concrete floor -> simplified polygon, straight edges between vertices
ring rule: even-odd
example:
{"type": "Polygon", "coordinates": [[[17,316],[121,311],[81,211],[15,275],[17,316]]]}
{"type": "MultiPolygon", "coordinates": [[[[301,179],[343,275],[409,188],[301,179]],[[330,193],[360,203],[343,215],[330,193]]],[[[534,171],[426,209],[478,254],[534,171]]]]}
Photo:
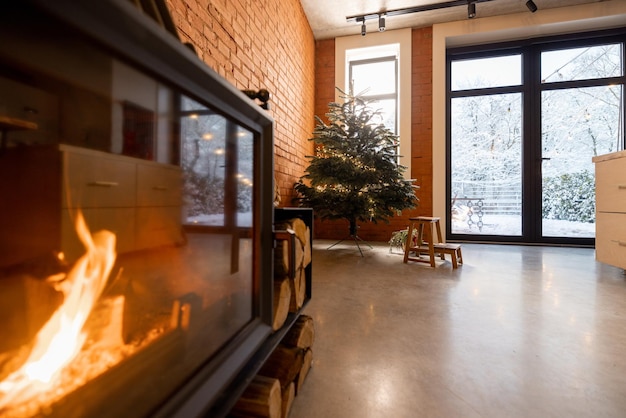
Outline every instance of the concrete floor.
{"type": "Polygon", "coordinates": [[[314,242],[312,299],[304,311],[315,320],[316,335],[313,366],[291,409],[290,418],[380,417],[626,417],[626,279],[622,270],[595,262],[593,249],[471,244],[463,244],[464,265],[453,271],[450,261],[439,262],[436,270],[423,263],[404,264],[398,251],[390,254],[388,244],[378,242],[361,257],[352,242],[346,242],[327,251],[331,241],[314,242]]]}

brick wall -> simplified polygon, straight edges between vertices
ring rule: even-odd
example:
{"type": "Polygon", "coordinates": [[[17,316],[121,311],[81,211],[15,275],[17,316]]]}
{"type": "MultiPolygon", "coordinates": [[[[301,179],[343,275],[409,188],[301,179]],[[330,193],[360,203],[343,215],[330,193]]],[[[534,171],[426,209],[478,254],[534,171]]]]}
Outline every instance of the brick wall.
{"type": "Polygon", "coordinates": [[[312,153],[312,143],[308,141],[314,128],[315,44],[312,32],[299,0],[266,0],[259,2],[244,0],[213,0],[209,2],[196,0],[167,0],[168,6],[183,42],[193,43],[199,58],[239,89],[253,89],[266,88],[272,95],[270,114],[275,119],[275,177],[280,190],[282,201],[281,206],[292,206],[293,185],[303,173],[307,163],[305,156],[312,153]]]}
{"type": "Polygon", "coordinates": [[[433,164],[432,155],[432,28],[412,29],[412,84],[411,88],[412,94],[412,125],[411,130],[412,134],[411,151],[411,176],[416,179],[420,188],[417,194],[419,201],[419,206],[415,215],[433,216],[432,195],[432,168],[433,164]]]}
{"type": "MultiPolygon", "coordinates": [[[[389,224],[381,223],[376,224],[370,223],[361,225],[357,235],[367,241],[388,241],[393,231],[408,227],[408,216],[432,216],[432,27],[412,29],[412,80],[411,93],[412,97],[411,136],[411,177],[416,179],[420,188],[416,193],[419,203],[417,208],[390,219],[389,224]]],[[[316,42],[316,91],[315,114],[321,117],[327,112],[327,104],[334,99],[335,86],[334,71],[334,40],[316,42]]],[[[315,238],[342,239],[348,235],[348,221],[315,221],[315,238]]]]}

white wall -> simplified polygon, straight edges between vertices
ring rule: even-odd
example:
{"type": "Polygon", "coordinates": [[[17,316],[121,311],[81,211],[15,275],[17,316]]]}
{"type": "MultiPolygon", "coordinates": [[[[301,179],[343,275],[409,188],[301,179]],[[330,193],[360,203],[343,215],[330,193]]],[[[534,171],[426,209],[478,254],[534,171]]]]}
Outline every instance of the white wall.
{"type": "MultiPolygon", "coordinates": [[[[446,175],[445,150],[446,126],[445,114],[446,102],[445,72],[446,68],[446,48],[523,39],[593,30],[607,29],[626,25],[626,0],[612,0],[602,2],[564,8],[549,9],[491,18],[479,18],[435,25],[433,27],[433,204],[433,216],[438,216],[445,220],[446,214],[446,202],[445,189],[446,175]]],[[[443,221],[442,228],[447,224],[443,221]]]]}

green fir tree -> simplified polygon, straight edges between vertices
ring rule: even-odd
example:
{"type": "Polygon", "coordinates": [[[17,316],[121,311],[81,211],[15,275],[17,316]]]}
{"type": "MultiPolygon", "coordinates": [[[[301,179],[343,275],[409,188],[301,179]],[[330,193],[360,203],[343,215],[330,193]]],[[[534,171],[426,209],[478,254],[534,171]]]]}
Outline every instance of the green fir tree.
{"type": "Polygon", "coordinates": [[[357,222],[385,222],[397,212],[406,209],[414,208],[417,203],[412,180],[407,180],[402,176],[407,167],[398,164],[398,136],[383,125],[380,111],[374,108],[373,101],[363,99],[360,95],[346,94],[342,92],[345,101],[341,103],[329,102],[328,125],[316,116],[317,124],[311,139],[316,145],[316,155],[307,157],[311,162],[305,173],[295,185],[297,195],[295,199],[300,206],[313,208],[316,216],[322,219],[346,219],[349,223],[349,234],[353,237],[357,237],[357,222]]]}

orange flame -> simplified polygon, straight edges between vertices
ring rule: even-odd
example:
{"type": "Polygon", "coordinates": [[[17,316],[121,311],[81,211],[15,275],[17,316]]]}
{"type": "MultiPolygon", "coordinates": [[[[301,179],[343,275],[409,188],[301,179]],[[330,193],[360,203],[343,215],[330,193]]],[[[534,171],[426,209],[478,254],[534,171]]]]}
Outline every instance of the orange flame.
{"type": "Polygon", "coordinates": [[[86,248],[86,253],[78,259],[65,279],[59,283],[59,290],[64,294],[64,301],[38,333],[35,338],[35,343],[25,364],[0,383],[0,410],[14,403],[25,401],[51,385],[63,370],[81,350],[86,338],[85,334],[81,332],[86,320],[104,288],[116,258],[115,248],[116,238],[114,234],[108,231],[99,231],[92,236],[80,211],[76,218],[76,229],[79,237],[86,248]]]}

